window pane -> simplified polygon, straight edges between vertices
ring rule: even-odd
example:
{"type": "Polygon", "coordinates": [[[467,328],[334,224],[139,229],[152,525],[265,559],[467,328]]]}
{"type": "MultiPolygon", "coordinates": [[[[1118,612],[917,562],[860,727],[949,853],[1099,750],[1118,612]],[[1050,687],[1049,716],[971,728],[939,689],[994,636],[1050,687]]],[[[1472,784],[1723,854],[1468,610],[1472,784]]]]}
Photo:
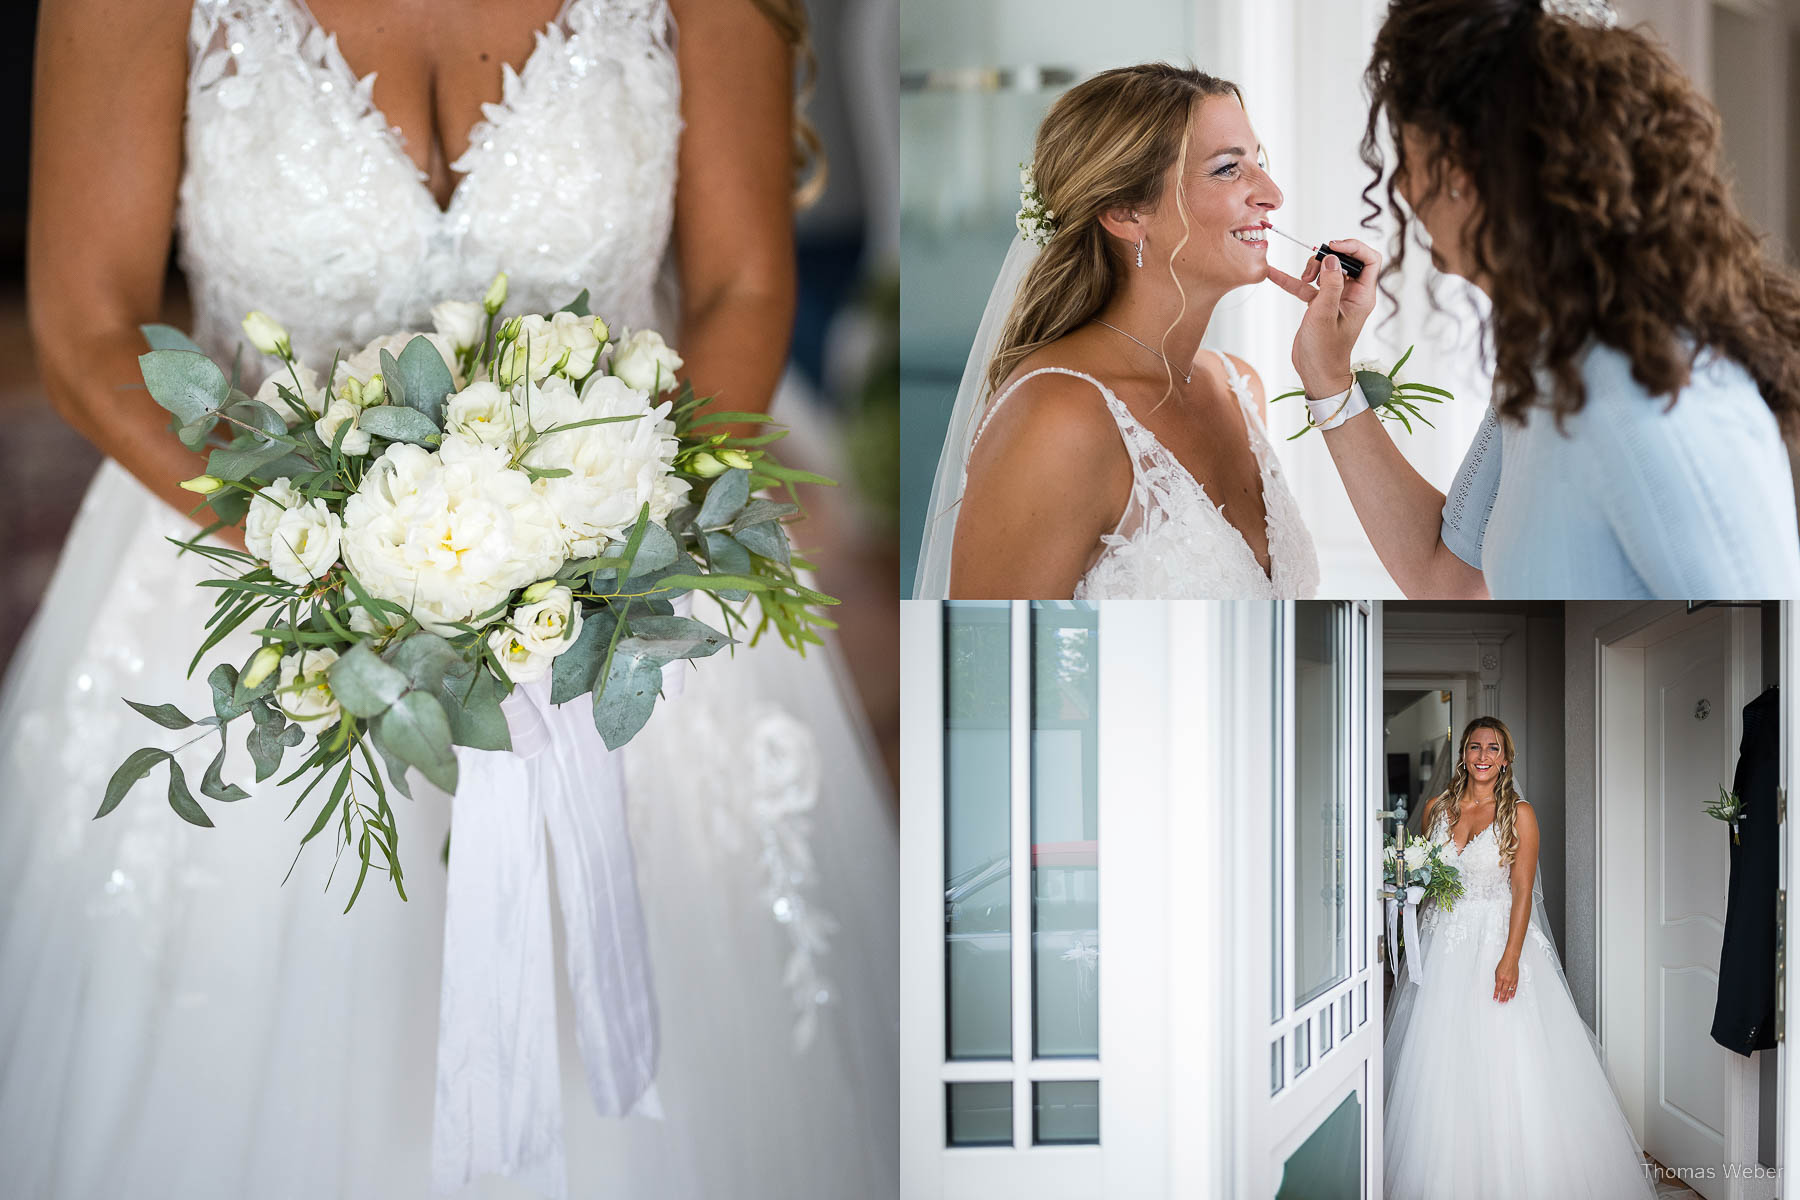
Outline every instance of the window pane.
{"type": "Polygon", "coordinates": [[[1340,1105],[1286,1161],[1275,1200],[1360,1200],[1362,1172],[1362,1117],[1359,1097],[1353,1091],[1340,1105]]]}
{"type": "Polygon", "coordinates": [[[1011,1058],[1010,756],[1011,666],[1009,605],[1000,603],[950,603],[945,610],[945,805],[946,1053],[949,1059],[1011,1058]]]}
{"type": "Polygon", "coordinates": [[[1012,1082],[962,1082],[946,1084],[947,1145],[954,1147],[987,1146],[1011,1146],[1013,1142],[1012,1082]]]}
{"type": "Polygon", "coordinates": [[[1034,606],[1032,617],[1032,845],[1034,1053],[1039,1057],[1098,1057],[1098,965],[1097,786],[1098,613],[1088,607],[1034,606]]]}
{"type": "Polygon", "coordinates": [[[1296,1004],[1305,1004],[1348,976],[1348,907],[1347,903],[1349,766],[1347,606],[1333,602],[1298,602],[1295,607],[1295,767],[1293,844],[1296,877],[1291,892],[1295,938],[1296,1004]]]}
{"type": "Polygon", "coordinates": [[[1055,1081],[1034,1083],[1034,1143],[1041,1145],[1099,1144],[1098,1081],[1055,1081]]]}

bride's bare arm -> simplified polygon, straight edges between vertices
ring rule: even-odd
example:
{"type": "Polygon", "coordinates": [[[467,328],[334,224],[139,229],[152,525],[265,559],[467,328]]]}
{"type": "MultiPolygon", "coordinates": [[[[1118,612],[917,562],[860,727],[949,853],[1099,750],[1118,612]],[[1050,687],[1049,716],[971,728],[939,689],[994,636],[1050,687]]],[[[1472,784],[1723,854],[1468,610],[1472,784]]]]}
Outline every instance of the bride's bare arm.
{"type": "Polygon", "coordinates": [[[686,361],[682,373],[701,395],[717,395],[716,411],[766,411],[786,363],[795,303],[793,228],[793,53],[782,35],[751,0],[670,0],[675,20],[685,129],[680,142],[674,230],[683,293],[679,349],[686,361]]]}
{"type": "Polygon", "coordinates": [[[1521,800],[1515,810],[1516,851],[1511,870],[1511,904],[1508,939],[1496,972],[1495,999],[1503,1002],[1511,999],[1516,990],[1519,974],[1519,960],[1532,913],[1534,882],[1539,850],[1539,829],[1532,806],[1521,800]]]}
{"type": "Polygon", "coordinates": [[[190,6],[185,0],[45,0],[40,11],[36,50],[27,260],[29,316],[40,374],[52,405],[75,429],[166,501],[186,513],[196,500],[176,483],[204,471],[204,456],[186,449],[168,429],[168,415],[143,389],[135,358],[147,348],[137,327],[159,317],[182,158],[181,135],[187,72],[186,32],[190,6]]]}
{"type": "Polygon", "coordinates": [[[1100,537],[1113,529],[1125,507],[1131,485],[1131,466],[1104,402],[1092,384],[1068,375],[1040,375],[1019,386],[998,410],[970,453],[968,485],[957,514],[950,589],[952,598],[1068,599],[1094,556],[1100,537]]]}

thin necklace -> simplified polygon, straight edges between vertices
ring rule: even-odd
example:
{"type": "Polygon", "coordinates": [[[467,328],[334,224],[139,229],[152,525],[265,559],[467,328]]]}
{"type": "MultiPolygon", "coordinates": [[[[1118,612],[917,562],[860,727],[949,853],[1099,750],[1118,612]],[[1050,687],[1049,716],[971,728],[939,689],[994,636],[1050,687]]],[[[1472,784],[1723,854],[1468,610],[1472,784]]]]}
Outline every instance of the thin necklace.
{"type": "Polygon", "coordinates": [[[1126,337],[1163,361],[1168,366],[1170,370],[1182,376],[1184,384],[1191,384],[1192,370],[1183,372],[1173,366],[1172,362],[1161,352],[1149,346],[1127,332],[1101,319],[1096,317],[1094,321],[1126,337]]]}

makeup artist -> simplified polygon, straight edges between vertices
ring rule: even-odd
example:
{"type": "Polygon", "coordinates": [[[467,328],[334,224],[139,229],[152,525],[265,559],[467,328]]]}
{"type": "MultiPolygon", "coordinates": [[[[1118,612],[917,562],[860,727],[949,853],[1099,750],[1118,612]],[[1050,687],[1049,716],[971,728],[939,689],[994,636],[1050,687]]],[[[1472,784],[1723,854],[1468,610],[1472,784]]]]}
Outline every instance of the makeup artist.
{"type": "Polygon", "coordinates": [[[1310,263],[1299,279],[1270,267],[1269,279],[1306,303],[1292,358],[1352,504],[1388,572],[1408,597],[1800,597],[1800,536],[1784,435],[1800,431],[1800,279],[1774,263],[1737,208],[1721,164],[1719,118],[1661,47],[1591,0],[1396,0],[1378,36],[1366,79],[1373,102],[1361,152],[1397,226],[1393,269],[1401,265],[1410,215],[1429,233],[1433,268],[1468,279],[1493,302],[1484,333],[1495,363],[1491,405],[1446,498],[1409,466],[1351,380],[1351,350],[1374,304],[1382,256],[1355,240],[1330,243],[1367,266],[1349,281],[1334,257],[1310,263]],[[1384,164],[1378,130],[1385,117],[1396,152],[1391,170],[1384,164]]]}

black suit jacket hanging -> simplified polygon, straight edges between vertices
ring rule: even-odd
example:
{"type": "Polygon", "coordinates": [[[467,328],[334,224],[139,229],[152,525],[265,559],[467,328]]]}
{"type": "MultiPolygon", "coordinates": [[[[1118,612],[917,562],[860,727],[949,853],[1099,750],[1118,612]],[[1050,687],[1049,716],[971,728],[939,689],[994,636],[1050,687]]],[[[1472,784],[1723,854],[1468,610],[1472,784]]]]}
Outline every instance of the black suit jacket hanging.
{"type": "Polygon", "coordinates": [[[1775,1047],[1775,990],[1778,851],[1777,792],[1779,781],[1779,697],[1777,688],[1770,688],[1743,709],[1743,733],[1732,789],[1745,805],[1736,845],[1728,841],[1731,865],[1726,919],[1720,960],[1718,993],[1711,1037],[1725,1047],[1742,1055],[1775,1047]]]}

